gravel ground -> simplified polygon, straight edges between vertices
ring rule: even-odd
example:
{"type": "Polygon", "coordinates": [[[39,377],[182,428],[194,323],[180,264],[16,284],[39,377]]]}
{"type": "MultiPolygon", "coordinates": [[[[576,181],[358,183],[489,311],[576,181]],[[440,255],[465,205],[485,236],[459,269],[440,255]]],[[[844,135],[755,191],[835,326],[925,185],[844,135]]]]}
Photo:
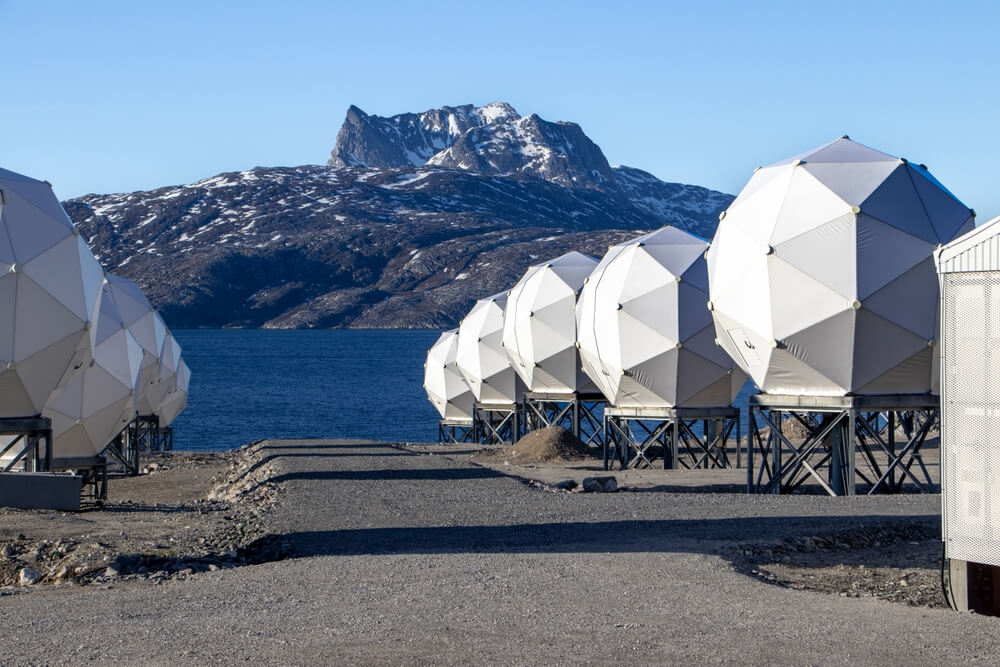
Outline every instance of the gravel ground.
{"type": "Polygon", "coordinates": [[[1000,647],[1000,620],[934,608],[930,593],[898,597],[899,589],[924,590],[918,578],[936,567],[926,547],[937,542],[939,497],[913,495],[843,498],[675,492],[568,493],[440,454],[421,454],[375,442],[317,441],[263,442],[233,467],[218,502],[258,509],[244,553],[272,554],[234,566],[163,579],[116,577],[89,586],[35,585],[0,599],[4,631],[0,644],[5,663],[205,664],[254,660],[265,663],[634,663],[869,664],[994,663],[1000,647]],[[880,582],[892,580],[895,593],[879,594],[880,582]],[[809,576],[822,578],[822,585],[804,586],[809,576]]]}

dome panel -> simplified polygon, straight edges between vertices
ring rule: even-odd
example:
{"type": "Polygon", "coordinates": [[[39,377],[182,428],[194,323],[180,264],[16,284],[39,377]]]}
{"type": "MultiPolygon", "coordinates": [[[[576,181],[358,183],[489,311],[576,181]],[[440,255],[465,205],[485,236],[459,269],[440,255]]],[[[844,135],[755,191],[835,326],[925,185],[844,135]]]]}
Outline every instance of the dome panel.
{"type": "Polygon", "coordinates": [[[473,413],[473,395],[458,369],[456,364],[458,329],[444,331],[428,352],[425,368],[424,387],[429,399],[444,419],[452,419],[471,420],[473,413]]]}
{"type": "Polygon", "coordinates": [[[862,212],[902,231],[932,244],[938,243],[937,234],[918,195],[909,171],[906,165],[901,163],[865,201],[860,207],[862,212]]]}
{"type": "Polygon", "coordinates": [[[926,241],[865,215],[860,215],[857,222],[857,249],[858,283],[857,290],[858,298],[863,300],[913,267],[931,257],[934,246],[926,241]]]}
{"type": "Polygon", "coordinates": [[[912,298],[912,295],[922,295],[936,292],[938,288],[938,278],[933,258],[928,256],[925,260],[907,271],[864,300],[863,305],[864,309],[876,314],[906,329],[925,340],[932,340],[938,338],[938,301],[924,298],[912,298]]]}
{"type": "Polygon", "coordinates": [[[850,206],[860,206],[888,176],[898,165],[898,160],[871,162],[808,162],[802,167],[824,184],[827,188],[850,206]]]}
{"type": "Polygon", "coordinates": [[[769,283],[773,337],[780,341],[831,317],[851,308],[851,302],[825,284],[817,280],[777,257],[771,256],[768,261],[769,283]]]}
{"type": "Polygon", "coordinates": [[[808,366],[815,369],[825,378],[830,380],[830,391],[836,394],[845,394],[849,392],[852,385],[853,364],[844,364],[843,359],[850,359],[855,339],[855,327],[856,311],[851,308],[819,322],[787,338],[783,342],[789,354],[799,359],[808,366]]]}
{"type": "Polygon", "coordinates": [[[767,236],[769,245],[775,245],[803,234],[851,212],[851,206],[838,196],[800,165],[792,169],[792,178],[777,215],[771,222],[772,228],[767,236]]]}
{"type": "MultiPolygon", "coordinates": [[[[857,314],[855,336],[854,361],[854,382],[857,387],[863,387],[928,346],[928,341],[873,313],[861,308],[857,314]]],[[[912,378],[915,384],[919,380],[921,385],[903,393],[922,393],[928,391],[929,379],[929,367],[920,371],[919,376],[912,378]]]]}
{"type": "Polygon", "coordinates": [[[857,298],[857,231],[856,218],[851,212],[828,223],[775,246],[775,253],[779,258],[826,285],[844,298],[852,301],[857,298]]]}

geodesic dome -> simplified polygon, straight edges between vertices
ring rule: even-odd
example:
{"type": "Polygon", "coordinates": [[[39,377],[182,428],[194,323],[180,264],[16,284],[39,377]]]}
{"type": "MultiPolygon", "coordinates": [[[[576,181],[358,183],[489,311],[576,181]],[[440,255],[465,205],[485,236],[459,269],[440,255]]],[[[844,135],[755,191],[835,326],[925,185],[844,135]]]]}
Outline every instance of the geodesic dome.
{"type": "Polygon", "coordinates": [[[707,268],[703,254],[710,244],[677,228],[666,227],[611,248],[583,284],[576,308],[578,340],[582,368],[613,406],[635,408],[730,407],[747,377],[717,344],[711,313],[704,307],[708,299],[707,268]]]}
{"type": "Polygon", "coordinates": [[[925,393],[934,389],[938,324],[938,284],[931,250],[972,228],[974,215],[923,167],[844,139],[758,170],[724,214],[708,254],[710,302],[720,343],[764,393],[825,395],[925,393]]]}
{"type": "MultiPolygon", "coordinates": [[[[53,452],[56,457],[75,456],[91,456],[100,453],[135,417],[135,388],[142,359],[142,349],[131,333],[125,326],[111,298],[102,298],[96,329],[96,342],[92,360],[68,385],[54,394],[43,411],[43,416],[51,418],[53,434],[53,452]]],[[[104,295],[110,288],[105,284],[104,295]]]]}
{"type": "Polygon", "coordinates": [[[443,332],[429,351],[426,359],[424,387],[429,399],[444,419],[465,420],[471,421],[473,417],[474,398],[471,390],[458,369],[456,361],[458,338],[458,328],[443,332]]]}
{"type": "Polygon", "coordinates": [[[530,267],[509,293],[506,306],[502,338],[504,349],[514,369],[524,382],[528,391],[561,394],[596,391],[596,387],[582,371],[576,343],[576,321],[575,310],[578,291],[598,263],[593,257],[574,251],[547,262],[530,267]]]}
{"type": "Polygon", "coordinates": [[[507,293],[502,293],[478,300],[459,325],[456,359],[458,368],[479,403],[494,405],[509,405],[520,401],[524,390],[523,383],[512,367],[502,345],[504,311],[507,301],[507,293]]]}
{"type": "Polygon", "coordinates": [[[144,415],[151,414],[158,414],[158,408],[165,399],[176,387],[176,376],[181,356],[181,347],[172,334],[167,330],[159,360],[159,364],[153,381],[146,385],[144,394],[140,399],[140,414],[144,415]],[[150,412],[143,412],[148,403],[150,412]]]}
{"type": "Polygon", "coordinates": [[[189,367],[181,357],[178,364],[176,375],[176,386],[161,402],[156,411],[161,426],[169,426],[186,407],[188,397],[191,373],[189,367]]]}
{"type": "Polygon", "coordinates": [[[147,395],[149,387],[157,382],[159,375],[160,359],[168,330],[162,319],[151,305],[139,286],[134,281],[108,273],[107,278],[111,296],[125,324],[143,349],[143,358],[136,387],[136,401],[139,414],[146,415],[154,414],[156,406],[151,403],[147,395]]]}
{"type": "Polygon", "coordinates": [[[39,414],[54,391],[66,385],[77,371],[92,358],[95,334],[93,325],[97,317],[104,272],[61,206],[48,183],[0,169],[0,331],[0,417],[25,417],[39,414]]]}

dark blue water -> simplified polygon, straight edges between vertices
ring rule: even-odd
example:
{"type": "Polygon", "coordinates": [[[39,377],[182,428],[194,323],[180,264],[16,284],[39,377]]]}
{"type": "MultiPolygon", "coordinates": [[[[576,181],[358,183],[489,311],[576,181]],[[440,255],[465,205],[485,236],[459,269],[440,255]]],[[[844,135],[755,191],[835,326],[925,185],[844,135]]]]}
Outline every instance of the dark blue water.
{"type": "MultiPolygon", "coordinates": [[[[423,366],[428,349],[440,335],[440,331],[418,330],[173,330],[183,349],[183,356],[193,372],[187,409],[173,422],[175,449],[204,450],[230,449],[263,438],[362,438],[389,441],[436,442],[439,417],[423,391],[423,366]]],[[[747,385],[736,402],[744,411],[743,433],[747,433],[745,409],[752,385],[747,385]]]]}
{"type": "Polygon", "coordinates": [[[236,448],[250,441],[267,438],[332,437],[366,438],[393,441],[436,442],[438,416],[422,388],[424,359],[440,332],[424,330],[174,330],[174,334],[183,348],[183,357],[193,371],[187,409],[173,422],[175,449],[212,450],[236,448]]]}

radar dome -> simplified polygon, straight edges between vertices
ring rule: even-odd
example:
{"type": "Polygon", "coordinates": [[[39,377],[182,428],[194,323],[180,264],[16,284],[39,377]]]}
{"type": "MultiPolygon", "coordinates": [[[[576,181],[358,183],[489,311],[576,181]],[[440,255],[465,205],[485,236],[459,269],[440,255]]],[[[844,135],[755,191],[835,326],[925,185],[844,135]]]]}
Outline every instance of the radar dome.
{"type": "Polygon", "coordinates": [[[719,342],[764,393],[821,395],[925,393],[932,390],[936,367],[938,284],[931,250],[972,228],[974,215],[922,166],[877,151],[845,138],[758,170],[724,213],[707,256],[711,307],[719,342]]]}
{"type": "Polygon", "coordinates": [[[501,293],[477,301],[470,311],[460,323],[457,347],[457,365],[478,402],[490,405],[509,405],[520,401],[524,390],[523,383],[512,367],[502,344],[504,312],[507,301],[507,293],[501,293]]]}
{"type": "Polygon", "coordinates": [[[708,299],[707,269],[704,256],[709,243],[674,227],[666,227],[633,240],[612,246],[582,287],[576,311],[579,346],[583,369],[614,407],[729,407],[747,378],[716,343],[712,316],[705,306],[708,299]]]}
{"type": "Polygon", "coordinates": [[[457,367],[456,359],[458,339],[458,328],[443,332],[429,351],[425,365],[424,387],[429,399],[444,419],[472,420],[474,404],[473,394],[457,367]]]}
{"type": "Polygon", "coordinates": [[[584,281],[597,265],[597,260],[587,255],[574,251],[547,262],[530,267],[509,293],[505,314],[502,339],[505,351],[514,369],[524,382],[528,391],[561,394],[596,391],[596,387],[582,371],[577,348],[575,307],[578,292],[584,281]]]}

